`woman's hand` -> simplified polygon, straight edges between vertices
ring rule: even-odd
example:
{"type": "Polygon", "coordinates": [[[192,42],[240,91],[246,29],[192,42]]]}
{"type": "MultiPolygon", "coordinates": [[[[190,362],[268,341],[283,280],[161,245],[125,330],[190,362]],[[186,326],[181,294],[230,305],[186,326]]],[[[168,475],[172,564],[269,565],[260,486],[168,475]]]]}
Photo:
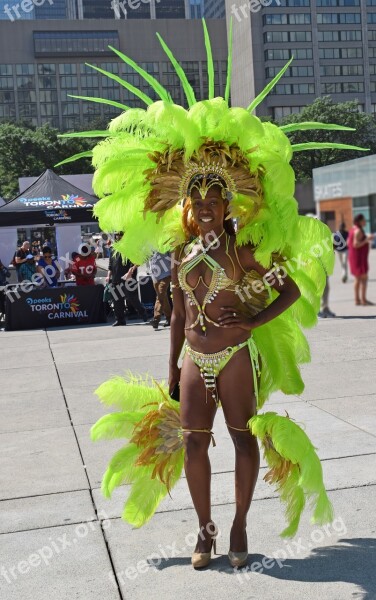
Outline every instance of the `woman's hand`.
{"type": "Polygon", "coordinates": [[[181,369],[176,365],[170,366],[169,371],[169,393],[171,394],[175,387],[180,381],[180,377],[181,369]]]}
{"type": "Polygon", "coordinates": [[[250,332],[253,328],[252,319],[241,314],[233,307],[226,306],[221,308],[223,314],[218,318],[218,322],[221,327],[229,328],[234,327],[240,328],[246,331],[250,332]]]}

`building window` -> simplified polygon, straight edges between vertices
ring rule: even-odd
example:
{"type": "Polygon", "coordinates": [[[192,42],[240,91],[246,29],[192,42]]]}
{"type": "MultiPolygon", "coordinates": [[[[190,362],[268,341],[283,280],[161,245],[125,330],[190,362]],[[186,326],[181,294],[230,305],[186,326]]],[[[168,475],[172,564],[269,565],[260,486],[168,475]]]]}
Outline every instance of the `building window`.
{"type": "Polygon", "coordinates": [[[289,32],[289,41],[294,42],[310,42],[312,38],[312,36],[311,31],[293,31],[289,32]]]}
{"type": "Polygon", "coordinates": [[[359,6],[360,4],[360,0],[316,0],[317,4],[317,7],[344,7],[359,6]]]}
{"type": "MultiPolygon", "coordinates": [[[[291,67],[285,72],[285,76],[290,77],[290,76],[295,77],[313,77],[314,73],[313,66],[299,66],[291,67]]],[[[275,77],[281,69],[280,67],[266,67],[266,77],[271,78],[275,77]]]]}
{"type": "Polygon", "coordinates": [[[376,30],[372,30],[370,31],[369,29],[368,34],[368,40],[371,41],[376,41],[376,30]]]}
{"type": "Polygon", "coordinates": [[[364,92],[364,82],[339,82],[335,83],[321,83],[321,90],[323,94],[346,93],[353,93],[364,92]]]}
{"type": "Polygon", "coordinates": [[[291,49],[274,49],[265,51],[265,60],[288,60],[292,55],[296,59],[304,60],[308,59],[312,59],[313,55],[312,48],[295,48],[291,49]]]}
{"type": "Polygon", "coordinates": [[[315,87],[313,83],[308,83],[306,84],[277,84],[272,90],[271,94],[281,95],[300,94],[315,94],[315,87]]]}
{"type": "Polygon", "coordinates": [[[328,42],[339,41],[339,37],[340,32],[338,31],[318,31],[318,41],[328,42]]]}
{"type": "Polygon", "coordinates": [[[361,41],[362,39],[362,31],[360,30],[348,30],[346,31],[341,31],[340,34],[340,40],[343,41],[361,41]]]}
{"type": "Polygon", "coordinates": [[[363,75],[363,65],[329,65],[325,66],[320,66],[320,75],[325,77],[332,76],[359,76],[363,75]]]}
{"type": "Polygon", "coordinates": [[[265,43],[280,42],[288,42],[289,40],[288,32],[284,31],[278,31],[274,32],[268,32],[264,33],[264,41],[265,43]]]}
{"type": "Polygon", "coordinates": [[[277,0],[273,0],[271,4],[271,6],[275,6],[294,7],[309,7],[310,5],[310,0],[278,0],[277,4],[277,0]]]}
{"type": "Polygon", "coordinates": [[[284,107],[273,107],[273,116],[274,120],[279,120],[286,116],[287,116],[294,113],[300,113],[304,107],[302,106],[286,106],[284,107]]]}
{"type": "Polygon", "coordinates": [[[372,58],[376,58],[376,47],[369,47],[368,49],[369,57],[372,58]]]}
{"type": "Polygon", "coordinates": [[[263,25],[277,25],[286,24],[288,23],[287,16],[286,14],[268,14],[263,16],[263,25]]]}
{"type": "Polygon", "coordinates": [[[322,59],[336,59],[340,58],[340,49],[338,48],[320,48],[319,51],[319,58],[322,59]]]}
{"type": "Polygon", "coordinates": [[[53,56],[74,54],[78,55],[107,54],[111,55],[112,51],[107,47],[110,45],[119,49],[119,40],[117,31],[83,31],[71,32],[67,31],[61,32],[49,32],[33,31],[35,57],[36,56],[48,55],[53,56]]]}
{"type": "Polygon", "coordinates": [[[376,13],[367,13],[367,23],[370,24],[376,24],[376,13]]]}
{"type": "Polygon", "coordinates": [[[335,24],[339,23],[342,24],[357,24],[361,22],[360,13],[317,13],[317,24],[335,24]]]}
{"type": "Polygon", "coordinates": [[[156,10],[156,19],[181,18],[185,18],[185,4],[184,0],[164,0],[155,4],[156,10]]]}

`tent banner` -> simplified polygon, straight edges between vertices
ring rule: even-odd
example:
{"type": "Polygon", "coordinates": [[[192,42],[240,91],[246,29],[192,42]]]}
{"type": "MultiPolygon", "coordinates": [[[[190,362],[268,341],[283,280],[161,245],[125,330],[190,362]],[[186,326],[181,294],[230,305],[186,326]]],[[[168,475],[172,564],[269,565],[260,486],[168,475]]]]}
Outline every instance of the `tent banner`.
{"type": "Polygon", "coordinates": [[[103,300],[104,288],[103,284],[93,286],[73,286],[58,288],[45,288],[27,292],[19,290],[10,290],[6,292],[6,306],[5,329],[10,330],[42,329],[50,327],[71,326],[106,322],[103,300]]]}

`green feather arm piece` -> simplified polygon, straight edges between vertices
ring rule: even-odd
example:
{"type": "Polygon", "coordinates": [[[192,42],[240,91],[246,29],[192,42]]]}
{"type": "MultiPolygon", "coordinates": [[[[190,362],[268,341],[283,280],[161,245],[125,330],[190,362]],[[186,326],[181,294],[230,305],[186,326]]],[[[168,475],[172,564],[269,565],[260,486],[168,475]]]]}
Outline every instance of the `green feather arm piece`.
{"type": "Polygon", "coordinates": [[[332,521],[334,517],[333,508],[325,490],[321,464],[314,447],[305,432],[294,422],[288,417],[283,417],[273,412],[269,412],[252,417],[248,423],[251,433],[261,441],[267,463],[270,470],[264,478],[268,483],[275,484],[281,500],[286,504],[286,517],[289,524],[281,534],[282,537],[291,537],[295,535],[299,526],[300,518],[305,506],[307,498],[313,509],[312,522],[321,525],[332,521]]]}
{"type": "Polygon", "coordinates": [[[279,129],[285,133],[290,133],[295,131],[314,130],[327,130],[350,131],[356,131],[355,128],[334,124],[317,122],[299,122],[285,125],[279,127],[279,129]]]}
{"type": "Polygon", "coordinates": [[[204,33],[205,45],[207,57],[208,84],[208,96],[209,100],[214,98],[214,65],[211,45],[210,38],[205,20],[203,18],[202,20],[204,33]]]}
{"type": "Polygon", "coordinates": [[[229,102],[231,87],[232,68],[233,46],[233,20],[232,16],[230,20],[228,44],[229,48],[228,59],[227,72],[227,76],[225,92],[225,100],[227,103],[229,102]]]}
{"type": "Polygon", "coordinates": [[[183,88],[187,101],[189,107],[193,106],[197,101],[195,96],[194,91],[183,69],[180,65],[170,49],[162,38],[159,33],[156,33],[159,41],[165,53],[169,59],[175,70],[177,75],[182,83],[183,88]]]}
{"type": "Polygon", "coordinates": [[[255,109],[264,99],[281,78],[285,72],[289,67],[294,57],[292,57],[287,63],[272,80],[272,81],[268,83],[258,96],[254,99],[248,107],[246,111],[253,112],[255,109]]]}
{"type": "Polygon", "coordinates": [[[171,99],[167,91],[157,80],[130,58],[122,53],[122,52],[111,46],[108,47],[120,57],[127,65],[131,67],[147,82],[163,101],[170,102],[171,99]]]}
{"type": "Polygon", "coordinates": [[[340,143],[322,142],[323,143],[315,142],[307,142],[305,143],[297,144],[293,144],[291,147],[293,152],[309,150],[335,149],[350,150],[368,151],[371,149],[345,144],[340,143]]]}

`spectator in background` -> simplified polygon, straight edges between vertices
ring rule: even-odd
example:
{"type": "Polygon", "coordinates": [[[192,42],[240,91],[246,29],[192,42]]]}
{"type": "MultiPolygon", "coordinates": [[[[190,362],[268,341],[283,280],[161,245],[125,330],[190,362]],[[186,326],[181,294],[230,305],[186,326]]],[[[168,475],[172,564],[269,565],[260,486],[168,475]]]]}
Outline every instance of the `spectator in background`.
{"type": "Polygon", "coordinates": [[[368,259],[370,243],[374,238],[374,234],[366,234],[364,228],[366,224],[366,220],[363,214],[358,214],[354,219],[354,225],[350,231],[348,239],[349,259],[350,270],[355,279],[354,287],[355,299],[355,304],[365,306],[374,304],[366,299],[366,294],[369,268],[368,259]]]}
{"type": "Polygon", "coordinates": [[[70,280],[74,281],[75,279],[74,275],[72,272],[72,266],[77,257],[79,257],[79,254],[76,252],[72,252],[71,255],[71,259],[69,263],[69,266],[65,269],[64,274],[66,280],[70,280]]]}
{"type": "Polygon", "coordinates": [[[170,325],[171,315],[172,311],[168,296],[170,281],[171,283],[171,257],[169,252],[163,254],[155,251],[149,262],[151,274],[156,295],[156,300],[154,308],[154,314],[153,319],[149,322],[156,331],[158,328],[162,313],[162,311],[166,318],[165,327],[170,325]]]}
{"type": "Polygon", "coordinates": [[[90,245],[82,244],[80,251],[76,257],[71,267],[71,273],[75,276],[77,286],[86,286],[95,285],[95,277],[97,270],[95,256],[90,245]]]}
{"type": "Polygon", "coordinates": [[[7,284],[7,279],[10,278],[11,274],[8,268],[4,266],[1,260],[0,261],[0,286],[6,286],[7,284]]]}
{"type": "MultiPolygon", "coordinates": [[[[10,276],[11,275],[9,269],[4,266],[1,260],[0,261],[0,287],[6,286],[7,284],[7,280],[10,276]]],[[[3,314],[5,313],[5,294],[3,290],[0,290],[0,313],[3,314]]]]}
{"type": "MultiPolygon", "coordinates": [[[[147,323],[147,314],[146,310],[141,303],[138,296],[137,267],[128,260],[124,260],[119,253],[111,252],[108,274],[106,280],[107,282],[112,284],[111,291],[114,301],[114,309],[116,320],[113,326],[126,326],[125,309],[125,301],[136,310],[142,320],[147,323]]],[[[120,240],[124,234],[120,232],[115,235],[115,240],[120,240]]]]}
{"type": "Polygon", "coordinates": [[[19,271],[21,265],[25,263],[27,261],[26,256],[31,253],[30,252],[30,242],[26,240],[16,252],[14,257],[14,261],[13,263],[16,269],[17,278],[18,282],[21,282],[19,271]]]}
{"type": "Polygon", "coordinates": [[[96,259],[103,258],[103,241],[100,239],[99,238],[96,242],[95,251],[96,259]]]}
{"type": "Polygon", "coordinates": [[[42,248],[42,257],[38,260],[38,264],[37,271],[43,276],[44,282],[44,287],[58,287],[58,282],[60,275],[62,269],[57,261],[52,255],[52,251],[50,247],[46,246],[42,248]]]}
{"type": "Polygon", "coordinates": [[[334,235],[334,242],[335,250],[337,251],[341,266],[342,272],[342,282],[346,284],[348,277],[348,254],[347,241],[349,234],[347,230],[344,222],[342,222],[338,231],[334,235]]]}
{"type": "Polygon", "coordinates": [[[32,281],[32,277],[34,276],[37,271],[37,268],[33,254],[29,253],[26,257],[26,262],[20,265],[19,272],[19,282],[28,281],[32,281]]]}

